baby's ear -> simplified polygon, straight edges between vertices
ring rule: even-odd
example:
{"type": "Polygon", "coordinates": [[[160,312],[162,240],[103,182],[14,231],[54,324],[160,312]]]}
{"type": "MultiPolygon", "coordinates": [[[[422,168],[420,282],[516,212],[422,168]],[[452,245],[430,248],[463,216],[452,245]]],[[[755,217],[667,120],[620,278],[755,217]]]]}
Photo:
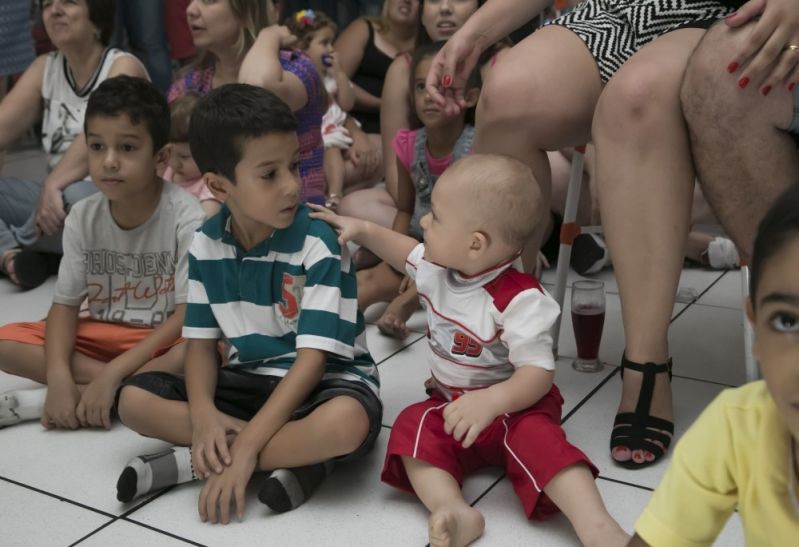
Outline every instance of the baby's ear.
{"type": "Polygon", "coordinates": [[[168,163],[170,159],[172,151],[172,147],[170,143],[168,143],[158,150],[155,155],[156,161],[158,164],[164,163],[168,163]]]}
{"type": "Polygon", "coordinates": [[[232,184],[227,178],[215,173],[209,172],[203,174],[203,178],[206,182],[207,186],[217,200],[223,203],[225,202],[229,195],[229,189],[232,184]]]}
{"type": "Polygon", "coordinates": [[[472,259],[476,259],[486,252],[491,242],[490,236],[485,231],[474,231],[471,235],[471,239],[469,247],[469,254],[472,259]]]}

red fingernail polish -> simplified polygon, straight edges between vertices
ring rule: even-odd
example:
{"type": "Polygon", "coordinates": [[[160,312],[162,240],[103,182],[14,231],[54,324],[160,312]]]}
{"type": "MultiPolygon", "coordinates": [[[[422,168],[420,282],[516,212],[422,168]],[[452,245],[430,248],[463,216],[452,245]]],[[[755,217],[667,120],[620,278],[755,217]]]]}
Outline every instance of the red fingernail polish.
{"type": "Polygon", "coordinates": [[[452,77],[449,75],[444,75],[442,79],[442,84],[444,87],[448,87],[451,85],[452,81],[452,77]]]}
{"type": "Polygon", "coordinates": [[[750,81],[750,77],[742,77],[738,82],[738,86],[742,89],[746,88],[746,87],[750,81]]]}
{"type": "Polygon", "coordinates": [[[791,92],[793,92],[794,89],[796,85],[797,84],[793,82],[788,85],[788,90],[791,92]]]}
{"type": "Polygon", "coordinates": [[[761,91],[761,92],[763,96],[767,96],[770,92],[772,88],[770,85],[766,85],[761,91]]]}
{"type": "Polygon", "coordinates": [[[727,69],[729,73],[733,73],[736,72],[739,66],[739,63],[735,62],[733,62],[728,65],[727,69]]]}

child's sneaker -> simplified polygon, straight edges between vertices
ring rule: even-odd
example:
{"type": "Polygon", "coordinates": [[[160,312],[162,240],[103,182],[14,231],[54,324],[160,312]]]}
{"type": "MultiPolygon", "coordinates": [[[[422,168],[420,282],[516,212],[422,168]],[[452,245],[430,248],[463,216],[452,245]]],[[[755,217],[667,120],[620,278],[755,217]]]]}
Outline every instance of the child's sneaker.
{"type": "Polygon", "coordinates": [[[711,268],[716,269],[734,269],[740,267],[740,257],[736,247],[731,240],[723,237],[716,237],[708,244],[707,253],[707,260],[711,268]]]}
{"type": "Polygon", "coordinates": [[[572,249],[570,264],[573,270],[580,275],[594,274],[597,273],[610,264],[610,255],[603,239],[598,235],[591,233],[581,233],[575,238],[572,249]]]}

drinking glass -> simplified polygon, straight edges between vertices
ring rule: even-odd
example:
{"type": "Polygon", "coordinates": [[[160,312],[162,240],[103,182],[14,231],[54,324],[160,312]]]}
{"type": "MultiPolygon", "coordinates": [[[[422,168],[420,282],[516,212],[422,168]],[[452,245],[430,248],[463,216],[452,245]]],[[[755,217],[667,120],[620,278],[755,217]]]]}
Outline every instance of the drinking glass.
{"type": "Polygon", "coordinates": [[[598,358],[598,352],[602,335],[605,315],[605,304],[604,285],[602,281],[590,280],[581,280],[573,283],[571,294],[571,311],[578,357],[572,364],[573,368],[581,372],[598,372],[604,367],[598,358]]]}

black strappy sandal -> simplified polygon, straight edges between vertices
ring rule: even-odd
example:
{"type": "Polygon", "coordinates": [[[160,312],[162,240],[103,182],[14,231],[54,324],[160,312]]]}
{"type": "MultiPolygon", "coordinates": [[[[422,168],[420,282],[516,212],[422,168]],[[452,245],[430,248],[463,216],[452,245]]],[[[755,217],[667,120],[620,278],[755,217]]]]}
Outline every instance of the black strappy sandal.
{"type": "Polygon", "coordinates": [[[622,356],[621,373],[622,379],[625,367],[643,373],[643,378],[637,404],[634,412],[620,413],[616,415],[610,441],[611,457],[615,463],[628,469],[639,469],[654,463],[662,457],[669,448],[674,430],[673,422],[649,415],[655,384],[655,376],[660,373],[668,373],[670,382],[672,377],[672,360],[662,364],[651,363],[639,364],[627,360],[626,355],[622,356]],[[615,447],[624,447],[630,450],[631,454],[635,450],[646,450],[655,456],[652,461],[635,462],[632,458],[626,461],[619,461],[612,457],[612,452],[615,447]],[[662,447],[655,442],[662,442],[662,447]],[[667,431],[668,435],[661,432],[667,431]]]}

